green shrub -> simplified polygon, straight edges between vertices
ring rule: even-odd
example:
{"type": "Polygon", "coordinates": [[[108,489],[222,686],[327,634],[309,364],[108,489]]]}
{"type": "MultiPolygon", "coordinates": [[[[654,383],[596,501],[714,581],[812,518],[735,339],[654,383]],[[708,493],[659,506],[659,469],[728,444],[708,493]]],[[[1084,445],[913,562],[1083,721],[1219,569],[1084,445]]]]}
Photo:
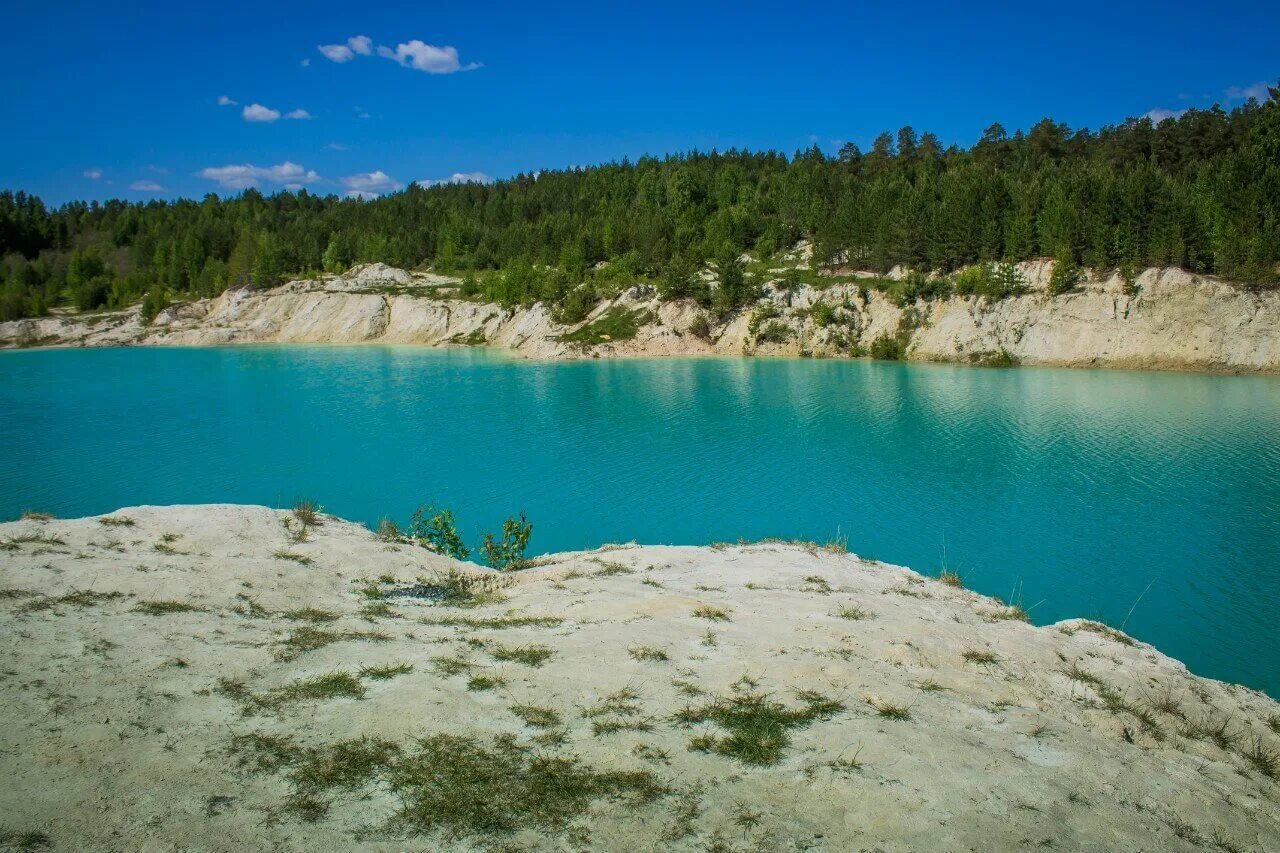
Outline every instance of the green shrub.
{"type": "Polygon", "coordinates": [[[508,518],[503,522],[501,539],[497,539],[492,533],[484,533],[481,551],[487,564],[498,570],[514,570],[522,568],[526,563],[524,554],[532,531],[532,524],[528,522],[525,515],[522,511],[518,518],[508,518]]]}
{"type": "Polygon", "coordinates": [[[433,505],[422,505],[413,513],[409,530],[410,536],[433,551],[463,561],[470,553],[457,530],[451,510],[438,508],[433,505]]]}
{"type": "Polygon", "coordinates": [[[167,291],[158,285],[149,289],[142,300],[140,311],[140,320],[144,326],[152,323],[157,315],[170,305],[167,291]]]}
{"type": "Polygon", "coordinates": [[[905,357],[906,343],[900,335],[883,333],[873,340],[869,349],[869,354],[873,359],[882,360],[901,360],[905,357]]]}
{"type": "Polygon", "coordinates": [[[1048,286],[1049,294],[1054,295],[1060,295],[1074,290],[1078,285],[1083,275],[1069,252],[1059,252],[1055,257],[1048,286]]]}
{"type": "Polygon", "coordinates": [[[1027,281],[1015,264],[1007,263],[974,265],[960,271],[955,277],[954,287],[956,292],[962,295],[985,296],[997,300],[1026,293],[1027,281]]]}

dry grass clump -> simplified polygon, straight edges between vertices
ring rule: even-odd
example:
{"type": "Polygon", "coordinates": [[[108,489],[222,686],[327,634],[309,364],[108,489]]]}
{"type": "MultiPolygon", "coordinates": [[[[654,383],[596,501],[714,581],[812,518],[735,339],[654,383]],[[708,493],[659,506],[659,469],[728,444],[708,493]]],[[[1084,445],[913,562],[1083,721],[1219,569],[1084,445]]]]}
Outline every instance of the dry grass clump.
{"type": "Polygon", "coordinates": [[[550,708],[526,704],[517,704],[510,707],[511,712],[521,719],[527,725],[537,728],[553,728],[562,725],[562,718],[558,712],[550,708]]]}
{"type": "Polygon", "coordinates": [[[554,655],[554,651],[549,647],[541,645],[532,644],[524,646],[512,647],[500,645],[495,645],[488,651],[497,660],[505,662],[513,662],[532,667],[540,667],[554,655]]]}
{"type": "Polygon", "coordinates": [[[851,605],[843,605],[837,608],[832,615],[843,619],[855,621],[864,620],[873,618],[874,614],[867,610],[858,606],[849,604],[851,605]]]}
{"type": "Polygon", "coordinates": [[[405,662],[399,662],[383,665],[362,667],[359,671],[359,677],[376,680],[389,680],[399,675],[411,673],[415,668],[412,664],[405,662]]]}
{"type": "Polygon", "coordinates": [[[204,611],[202,607],[185,602],[173,600],[152,600],[138,603],[133,609],[133,611],[151,615],[163,615],[204,611]]]}
{"type": "Polygon", "coordinates": [[[133,527],[136,523],[133,519],[125,516],[104,516],[97,519],[100,525],[115,527],[133,527]]]}
{"type": "Polygon", "coordinates": [[[962,657],[966,662],[981,665],[991,665],[997,663],[999,659],[994,653],[984,650],[971,650],[963,651],[962,657]]]}
{"type": "Polygon", "coordinates": [[[637,661],[666,662],[670,660],[668,654],[663,650],[658,648],[645,646],[632,646],[628,651],[631,658],[637,661]]]}
{"type": "Polygon", "coordinates": [[[730,621],[730,611],[723,608],[707,605],[701,605],[693,610],[692,615],[698,618],[702,618],[712,621],[730,621]]]}
{"type": "Polygon", "coordinates": [[[116,591],[104,592],[98,592],[87,590],[74,590],[61,596],[52,597],[48,596],[43,596],[27,601],[16,609],[18,613],[30,613],[47,611],[62,605],[70,605],[78,607],[91,607],[108,601],[112,601],[127,597],[125,593],[116,591]]]}
{"type": "Polygon", "coordinates": [[[351,631],[343,632],[321,629],[310,626],[304,626],[293,631],[281,644],[275,655],[277,660],[286,661],[296,659],[305,653],[316,650],[337,642],[356,641],[383,642],[391,640],[387,634],[380,632],[369,632],[351,631]]]}
{"type": "Polygon", "coordinates": [[[867,701],[877,715],[883,718],[899,721],[904,721],[912,719],[909,707],[901,704],[874,699],[868,699],[867,701]]]}

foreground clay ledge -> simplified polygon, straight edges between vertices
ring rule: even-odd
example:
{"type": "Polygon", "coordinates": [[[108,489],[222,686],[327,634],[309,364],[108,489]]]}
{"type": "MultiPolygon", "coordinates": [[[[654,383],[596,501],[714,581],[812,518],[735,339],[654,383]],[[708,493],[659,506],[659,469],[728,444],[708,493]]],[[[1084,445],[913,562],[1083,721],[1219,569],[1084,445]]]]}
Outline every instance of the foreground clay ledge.
{"type": "Polygon", "coordinates": [[[4,842],[67,849],[883,849],[1280,850],[1280,705],[1258,692],[1190,675],[1180,663],[1127,636],[1081,620],[1033,628],[999,602],[903,569],[811,546],[780,543],[706,547],[624,546],[541,558],[535,568],[502,577],[403,543],[381,541],[361,526],[325,516],[299,543],[285,530],[291,514],[255,506],[130,507],[99,518],[0,523],[0,638],[5,662],[0,690],[0,812],[4,842]]]}

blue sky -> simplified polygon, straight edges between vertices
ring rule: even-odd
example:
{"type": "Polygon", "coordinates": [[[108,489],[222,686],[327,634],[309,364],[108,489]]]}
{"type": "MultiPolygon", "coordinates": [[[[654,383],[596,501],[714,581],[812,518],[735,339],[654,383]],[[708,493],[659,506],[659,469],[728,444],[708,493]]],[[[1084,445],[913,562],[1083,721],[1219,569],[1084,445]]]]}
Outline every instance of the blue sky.
{"type": "Polygon", "coordinates": [[[99,3],[10,4],[0,75],[0,187],[28,190],[56,204],[75,198],[164,198],[233,193],[252,182],[265,192],[300,183],[319,193],[376,193],[417,181],[473,174],[495,177],[656,153],[737,146],[790,152],[815,143],[832,152],[845,139],[866,147],[879,131],[907,124],[967,146],[993,121],[1024,128],[1045,116],[1091,128],[1150,111],[1237,103],[1250,86],[1280,77],[1280,17],[1268,3],[1072,3],[1037,12],[1028,4],[837,3],[729,4],[672,3],[551,5],[464,3],[221,3],[186,9],[172,3],[99,3]]]}

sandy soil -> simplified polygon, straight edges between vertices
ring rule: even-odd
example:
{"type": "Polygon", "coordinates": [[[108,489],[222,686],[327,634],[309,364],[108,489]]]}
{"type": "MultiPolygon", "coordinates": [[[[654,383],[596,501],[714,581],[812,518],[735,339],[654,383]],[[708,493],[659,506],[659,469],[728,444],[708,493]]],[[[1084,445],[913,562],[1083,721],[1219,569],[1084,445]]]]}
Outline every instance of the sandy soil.
{"type": "Polygon", "coordinates": [[[619,547],[543,558],[535,568],[499,577],[330,517],[294,543],[289,512],[244,506],[131,507],[101,518],[0,523],[0,820],[5,844],[72,850],[434,849],[685,850],[1280,850],[1280,704],[1251,690],[1197,677],[1147,645],[1083,620],[1033,628],[1002,603],[913,572],[812,545],[777,543],[703,547],[619,547]]]}

